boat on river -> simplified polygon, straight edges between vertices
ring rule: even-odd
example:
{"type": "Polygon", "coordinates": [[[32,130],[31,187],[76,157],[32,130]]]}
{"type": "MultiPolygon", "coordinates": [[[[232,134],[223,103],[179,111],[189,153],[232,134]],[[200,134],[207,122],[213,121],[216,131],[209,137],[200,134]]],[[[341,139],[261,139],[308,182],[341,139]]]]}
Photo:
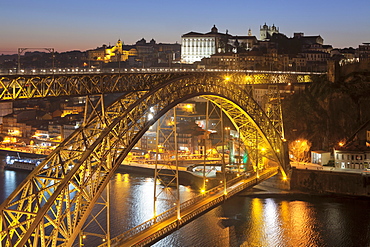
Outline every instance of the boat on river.
{"type": "Polygon", "coordinates": [[[28,157],[21,158],[18,154],[18,157],[10,156],[7,155],[5,159],[5,169],[14,170],[24,170],[31,171],[35,169],[41,162],[41,160],[40,159],[30,158],[26,158],[28,157]]]}

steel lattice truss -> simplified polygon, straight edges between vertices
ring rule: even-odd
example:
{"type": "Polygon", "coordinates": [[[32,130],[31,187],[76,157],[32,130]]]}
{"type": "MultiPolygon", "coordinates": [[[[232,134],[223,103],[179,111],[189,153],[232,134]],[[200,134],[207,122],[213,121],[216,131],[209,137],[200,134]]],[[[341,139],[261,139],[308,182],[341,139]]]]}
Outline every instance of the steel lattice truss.
{"type": "Polygon", "coordinates": [[[293,72],[283,74],[276,72],[266,73],[256,72],[252,73],[240,72],[197,72],[186,71],[182,72],[152,73],[139,72],[141,73],[124,73],[78,74],[33,75],[7,75],[0,78],[0,100],[28,99],[35,98],[69,96],[79,96],[104,93],[125,92],[139,90],[148,90],[155,84],[189,75],[200,77],[206,75],[210,77],[228,75],[234,80],[241,84],[259,84],[304,83],[312,82],[312,75],[293,72]]]}
{"type": "MultiPolygon", "coordinates": [[[[273,157],[279,164],[283,173],[285,168],[283,146],[281,135],[275,128],[264,112],[241,86],[216,75],[212,76],[201,74],[189,75],[175,77],[160,75],[151,81],[151,87],[146,86],[145,90],[128,92],[110,106],[100,112],[93,111],[89,119],[45,159],[0,206],[0,246],[71,246],[96,202],[116,170],[134,145],[156,120],[177,104],[187,99],[197,96],[204,96],[222,107],[240,131],[248,147],[253,145],[253,137],[249,134],[251,130],[256,130],[269,148],[273,157]],[[155,111],[155,118],[148,120],[149,110],[152,106],[155,111]]],[[[118,81],[109,81],[109,85],[118,86],[118,81]]],[[[92,84],[93,78],[88,79],[92,84]]]]}

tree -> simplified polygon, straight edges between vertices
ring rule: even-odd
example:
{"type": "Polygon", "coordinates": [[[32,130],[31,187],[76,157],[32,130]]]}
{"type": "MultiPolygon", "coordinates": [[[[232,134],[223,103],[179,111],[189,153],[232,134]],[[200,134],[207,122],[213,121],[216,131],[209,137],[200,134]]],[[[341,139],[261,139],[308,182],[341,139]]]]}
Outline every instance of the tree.
{"type": "Polygon", "coordinates": [[[305,139],[298,139],[289,143],[289,151],[291,159],[296,162],[308,162],[309,160],[309,153],[311,146],[311,142],[305,139]]]}

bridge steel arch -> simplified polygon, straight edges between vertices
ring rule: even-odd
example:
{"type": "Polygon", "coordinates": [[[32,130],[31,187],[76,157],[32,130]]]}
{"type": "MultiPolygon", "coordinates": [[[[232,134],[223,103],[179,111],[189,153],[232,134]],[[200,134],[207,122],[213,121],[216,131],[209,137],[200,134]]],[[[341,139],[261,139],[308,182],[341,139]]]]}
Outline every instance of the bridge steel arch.
{"type": "Polygon", "coordinates": [[[1,246],[71,246],[78,234],[98,198],[130,150],[155,121],[177,104],[187,99],[197,96],[202,96],[221,106],[241,134],[243,139],[247,144],[250,131],[254,129],[270,150],[272,157],[279,165],[284,176],[288,168],[286,153],[281,135],[259,106],[241,85],[218,76],[194,75],[187,75],[182,77],[168,80],[158,84],[148,91],[129,91],[100,113],[94,111],[88,120],[67,139],[62,142],[18,187],[4,202],[0,207],[0,240],[1,246]],[[155,110],[155,117],[149,120],[148,116],[150,107],[155,110]]]}

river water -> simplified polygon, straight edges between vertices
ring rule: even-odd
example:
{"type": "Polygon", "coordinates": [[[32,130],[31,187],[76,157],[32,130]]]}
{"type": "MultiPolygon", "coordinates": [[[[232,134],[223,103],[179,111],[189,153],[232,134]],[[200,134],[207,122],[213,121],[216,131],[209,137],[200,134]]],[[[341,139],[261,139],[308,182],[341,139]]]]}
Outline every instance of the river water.
{"type": "MultiPolygon", "coordinates": [[[[192,247],[210,246],[214,247],[241,246],[281,247],[312,246],[326,246],[331,247],[344,246],[365,247],[370,245],[370,200],[344,197],[318,196],[303,194],[252,194],[248,191],[235,196],[223,204],[201,216],[192,222],[153,245],[157,247],[165,246],[192,247]]],[[[118,172],[111,181],[112,225],[112,237],[137,225],[150,218],[153,211],[153,189],[154,183],[152,178],[134,174],[127,174],[118,172]]],[[[0,197],[1,203],[27,175],[27,172],[0,170],[0,197]]],[[[180,196],[182,201],[189,199],[196,194],[190,187],[180,186],[180,196]]],[[[165,195],[160,201],[159,211],[163,211],[172,205],[171,196],[165,195]]],[[[97,241],[87,241],[84,246],[97,246],[97,241]]]]}

